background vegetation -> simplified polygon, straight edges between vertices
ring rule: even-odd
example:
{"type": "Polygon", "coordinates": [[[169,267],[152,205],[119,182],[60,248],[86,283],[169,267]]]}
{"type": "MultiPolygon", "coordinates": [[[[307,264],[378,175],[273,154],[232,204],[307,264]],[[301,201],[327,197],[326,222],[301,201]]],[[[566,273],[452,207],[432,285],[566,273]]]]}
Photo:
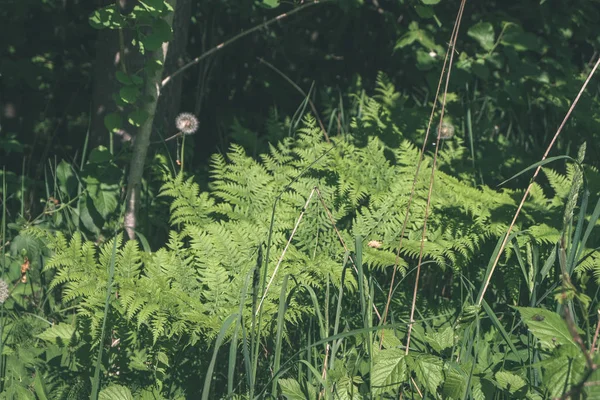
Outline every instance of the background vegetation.
{"type": "Polygon", "coordinates": [[[332,399],[403,398],[486,399],[600,398],[597,344],[599,329],[600,239],[597,226],[600,215],[600,87],[595,76],[577,98],[587,77],[595,72],[600,51],[600,2],[591,0],[457,2],[449,0],[201,1],[184,0],[46,1],[6,1],[0,11],[0,194],[2,217],[0,228],[0,397],[10,399],[184,399],[241,398],[332,399]],[[175,122],[181,113],[191,113],[193,129],[175,122]]]}

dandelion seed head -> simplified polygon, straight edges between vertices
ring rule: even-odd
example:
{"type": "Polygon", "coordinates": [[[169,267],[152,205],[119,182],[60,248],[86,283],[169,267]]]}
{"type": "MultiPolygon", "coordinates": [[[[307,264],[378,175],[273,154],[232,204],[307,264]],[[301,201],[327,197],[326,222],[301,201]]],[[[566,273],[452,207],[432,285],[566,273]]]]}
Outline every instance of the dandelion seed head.
{"type": "Polygon", "coordinates": [[[438,134],[441,140],[442,139],[449,139],[453,137],[455,132],[455,128],[454,127],[451,123],[447,122],[444,121],[438,128],[438,134]]]}
{"type": "Polygon", "coordinates": [[[177,116],[175,123],[178,130],[184,134],[189,135],[195,133],[198,128],[199,123],[197,117],[190,113],[182,113],[177,116]]]}
{"type": "Polygon", "coordinates": [[[4,280],[0,279],[0,304],[4,303],[6,301],[9,296],[9,289],[8,285],[4,280]]]}

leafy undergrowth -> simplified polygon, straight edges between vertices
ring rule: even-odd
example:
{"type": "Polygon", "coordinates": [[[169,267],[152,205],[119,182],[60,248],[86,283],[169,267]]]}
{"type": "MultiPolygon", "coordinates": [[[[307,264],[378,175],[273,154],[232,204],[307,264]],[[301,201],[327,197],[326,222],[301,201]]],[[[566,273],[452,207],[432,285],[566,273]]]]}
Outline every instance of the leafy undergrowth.
{"type": "MultiPolygon", "coordinates": [[[[3,231],[3,268],[8,271],[2,313],[2,353],[1,366],[3,398],[86,398],[97,389],[104,399],[245,398],[328,399],[404,398],[485,399],[600,398],[600,373],[597,369],[597,296],[600,267],[597,232],[600,202],[594,204],[599,177],[594,169],[581,169],[586,147],[581,147],[577,163],[568,163],[562,172],[544,167],[546,186],[535,184],[486,292],[483,287],[523,191],[474,185],[460,138],[442,142],[431,199],[427,208],[432,159],[427,156],[414,180],[419,151],[392,121],[393,103],[367,98],[362,115],[353,122],[353,134],[324,141],[315,120],[308,116],[294,138],[283,140],[256,161],[239,146],[213,158],[211,186],[204,188],[182,174],[172,177],[160,166],[152,168],[163,182],[160,201],[170,204],[171,231],[166,245],[152,252],[145,239],[126,241],[118,230],[109,240],[92,241],[89,229],[64,230],[81,224],[83,202],[72,202],[65,188],[62,203],[74,206],[49,210],[36,224],[7,225],[20,231],[3,231]],[[414,321],[411,317],[412,295],[422,246],[422,258],[414,321]],[[383,320],[393,268],[399,268],[387,317],[383,320]],[[383,131],[396,133],[399,145],[393,147],[376,138],[383,131]],[[411,206],[401,248],[396,252],[409,202],[411,206]],[[426,236],[421,236],[428,211],[426,236]]],[[[115,200],[98,185],[71,197],[84,199],[97,208],[115,200]]],[[[394,93],[394,88],[381,77],[379,93],[394,93]]],[[[119,208],[107,205],[106,219],[119,208]]],[[[84,171],[93,171],[93,156],[84,171]]]]}

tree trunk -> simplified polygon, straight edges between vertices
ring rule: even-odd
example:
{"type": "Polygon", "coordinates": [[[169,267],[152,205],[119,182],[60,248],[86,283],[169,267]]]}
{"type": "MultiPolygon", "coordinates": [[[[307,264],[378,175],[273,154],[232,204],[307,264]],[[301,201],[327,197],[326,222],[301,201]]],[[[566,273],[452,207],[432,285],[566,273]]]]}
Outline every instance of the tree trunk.
{"type": "MultiPolygon", "coordinates": [[[[152,72],[147,74],[144,86],[144,98],[148,99],[142,109],[148,114],[147,120],[143,123],[138,132],[135,139],[132,158],[130,164],[127,187],[126,208],[124,219],[124,224],[129,240],[135,239],[135,230],[137,223],[137,217],[139,202],[139,194],[143,172],[156,112],[158,102],[161,92],[161,87],[163,67],[169,46],[169,42],[163,43],[162,47],[153,52],[150,57],[157,62],[158,67],[152,72]]],[[[171,26],[173,21],[173,14],[171,13],[165,17],[166,22],[171,26]]],[[[169,4],[177,11],[177,0],[169,0],[169,4]]]]}

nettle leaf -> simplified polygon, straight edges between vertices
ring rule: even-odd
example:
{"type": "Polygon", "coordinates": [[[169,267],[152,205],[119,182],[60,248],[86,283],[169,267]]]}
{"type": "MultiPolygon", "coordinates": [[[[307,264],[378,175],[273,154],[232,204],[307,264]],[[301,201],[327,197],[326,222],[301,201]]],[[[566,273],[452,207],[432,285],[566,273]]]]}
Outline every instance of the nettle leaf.
{"type": "Polygon", "coordinates": [[[570,348],[560,348],[550,359],[544,360],[543,364],[544,374],[544,386],[548,389],[550,398],[557,398],[563,395],[565,391],[568,391],[572,385],[581,381],[586,369],[586,364],[585,359],[581,351],[570,348]]]}
{"type": "Polygon", "coordinates": [[[453,346],[454,344],[454,330],[450,327],[446,327],[443,331],[439,332],[428,333],[425,337],[425,341],[438,353],[440,353],[444,350],[453,346]]]}
{"type": "Polygon", "coordinates": [[[465,391],[466,384],[467,380],[467,376],[460,368],[460,366],[454,363],[452,363],[446,371],[445,376],[442,392],[444,396],[443,398],[461,399],[465,391]]]}
{"type": "Polygon", "coordinates": [[[398,348],[394,348],[379,350],[375,347],[373,355],[373,365],[371,373],[371,383],[374,390],[375,394],[385,393],[395,389],[406,380],[406,376],[407,370],[404,350],[398,348]]]}
{"type": "Polygon", "coordinates": [[[409,356],[405,357],[409,369],[415,372],[417,378],[421,385],[426,385],[427,389],[432,393],[436,393],[438,386],[444,381],[443,372],[443,361],[437,357],[429,355],[421,355],[416,357],[409,356]]]}
{"type": "Polygon", "coordinates": [[[531,332],[540,342],[543,348],[549,349],[553,349],[560,345],[571,346],[577,349],[577,347],[569,331],[565,321],[558,314],[542,308],[520,307],[514,307],[521,315],[523,321],[531,332]]]}
{"type": "Polygon", "coordinates": [[[119,385],[111,385],[99,392],[99,400],[135,400],[131,392],[127,387],[119,385]]]}
{"type": "Polygon", "coordinates": [[[467,33],[468,36],[474,39],[479,43],[481,47],[488,51],[492,49],[495,41],[495,36],[494,29],[491,23],[487,22],[480,22],[469,29],[467,33]]]}
{"type": "Polygon", "coordinates": [[[125,21],[117,9],[115,5],[112,5],[96,10],[91,14],[89,18],[89,22],[92,27],[96,29],[117,29],[123,27],[125,21]]]}
{"type": "Polygon", "coordinates": [[[311,400],[316,399],[316,389],[311,385],[307,383],[306,392],[305,392],[297,380],[293,379],[279,379],[278,382],[282,390],[282,394],[286,399],[291,400],[304,400],[309,399],[311,400]]]}
{"type": "Polygon", "coordinates": [[[524,388],[526,388],[527,384],[524,379],[519,376],[506,371],[500,371],[496,373],[495,377],[498,384],[502,389],[507,390],[512,394],[514,394],[524,388]]]}

